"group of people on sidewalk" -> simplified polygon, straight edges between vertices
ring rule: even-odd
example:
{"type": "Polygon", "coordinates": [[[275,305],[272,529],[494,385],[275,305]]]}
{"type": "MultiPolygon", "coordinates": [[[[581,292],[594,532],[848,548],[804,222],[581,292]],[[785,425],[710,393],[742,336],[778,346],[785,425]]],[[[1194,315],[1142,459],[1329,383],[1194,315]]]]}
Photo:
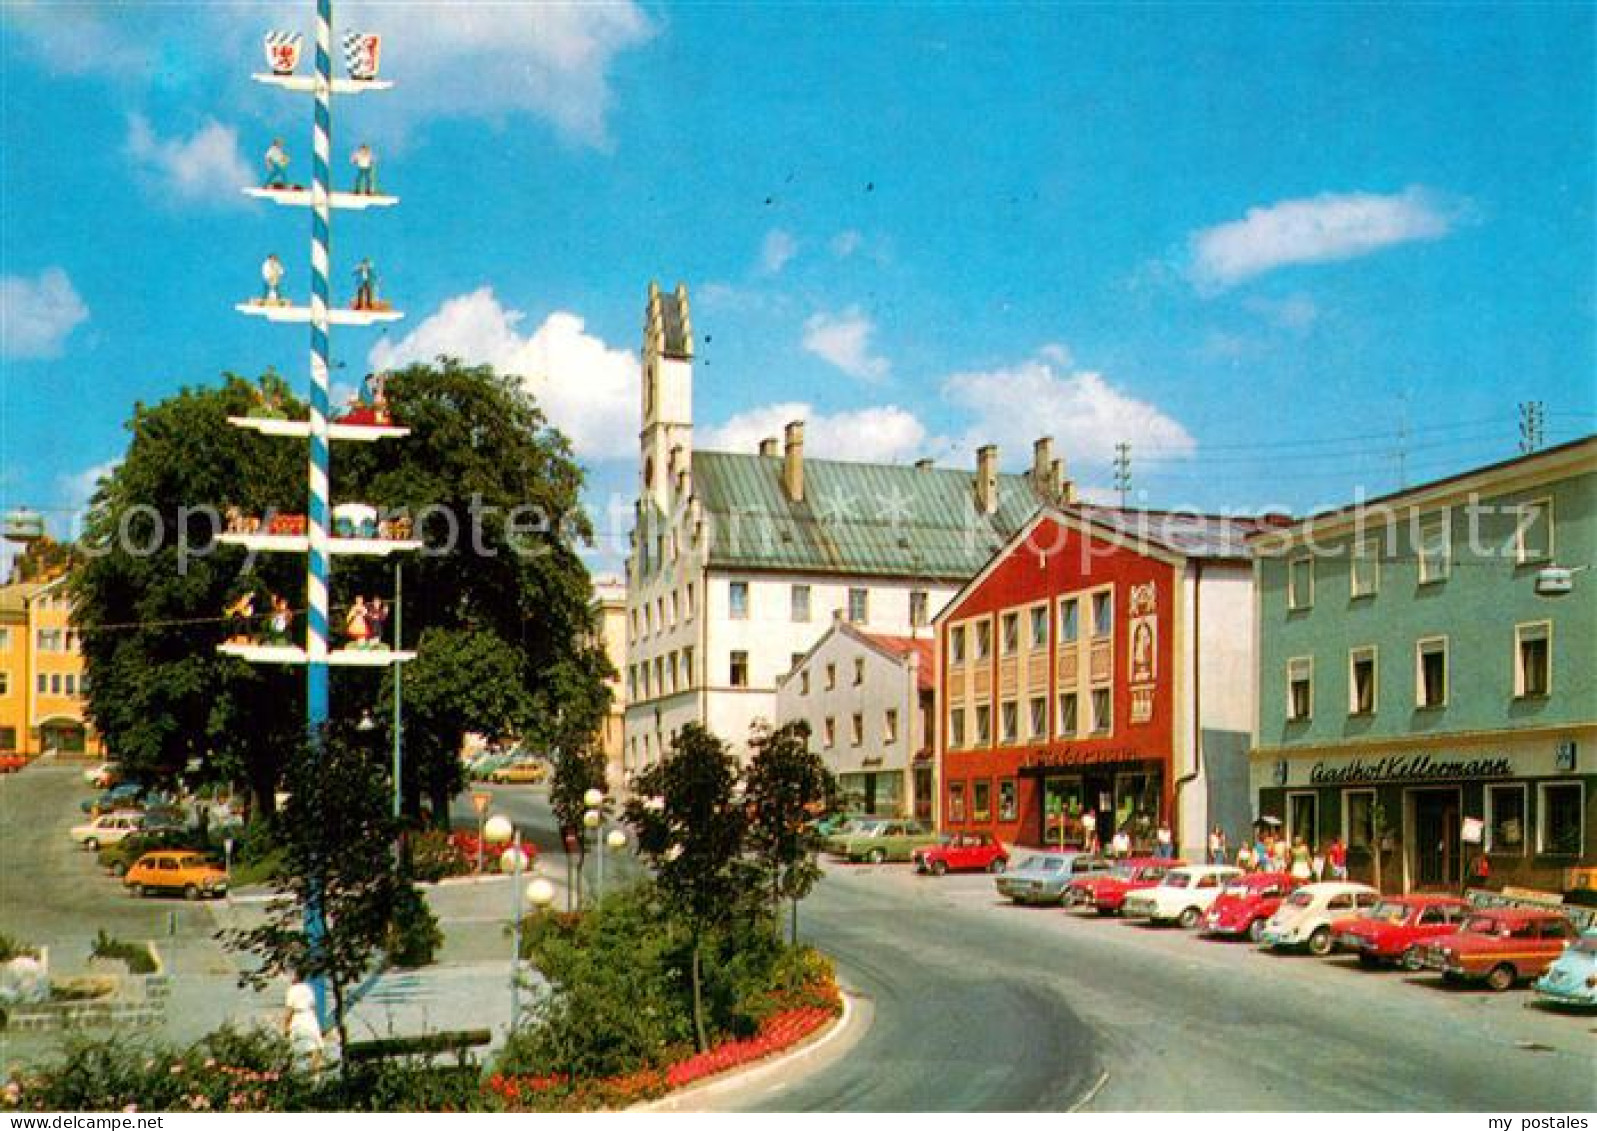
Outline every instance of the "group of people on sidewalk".
{"type": "Polygon", "coordinates": [[[1217,825],[1209,834],[1207,855],[1210,864],[1233,864],[1248,872],[1283,872],[1303,881],[1342,880],[1347,878],[1347,849],[1339,836],[1323,846],[1313,846],[1301,835],[1289,839],[1269,826],[1261,825],[1238,846],[1233,860],[1226,832],[1217,825]]]}

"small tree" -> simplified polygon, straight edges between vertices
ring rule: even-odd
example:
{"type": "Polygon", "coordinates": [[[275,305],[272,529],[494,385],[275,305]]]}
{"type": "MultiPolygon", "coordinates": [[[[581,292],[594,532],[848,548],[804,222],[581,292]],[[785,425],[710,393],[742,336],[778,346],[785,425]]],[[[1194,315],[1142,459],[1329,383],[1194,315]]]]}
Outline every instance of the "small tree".
{"type": "Polygon", "coordinates": [[[779,913],[782,898],[790,901],[790,943],[797,944],[798,905],[823,874],[817,862],[812,828],[813,822],[836,806],[837,781],[820,756],[808,750],[809,727],[805,721],[795,721],[774,730],[758,730],[751,740],[755,753],[745,776],[745,797],[750,823],[748,844],[767,872],[774,915],[779,913]]]}
{"type": "Polygon", "coordinates": [[[240,984],[261,988],[280,976],[326,980],[333,998],[335,1023],[341,1043],[347,1041],[345,990],[364,976],[387,943],[400,898],[400,884],[391,851],[396,831],[381,763],[346,731],[331,726],[309,739],[284,774],[290,798],[278,817],[282,862],[274,879],[285,896],[272,902],[267,922],[255,928],[221,932],[226,945],[259,957],[259,967],[240,976],[240,984]],[[309,917],[321,925],[319,939],[306,926],[309,917]]]}
{"type": "Polygon", "coordinates": [[[654,864],[658,886],[670,913],[682,920],[690,935],[694,1028],[700,1051],[708,1048],[703,989],[703,956],[705,940],[713,931],[733,921],[742,911],[757,879],[742,858],[748,820],[736,795],[737,767],[722,741],[699,724],[689,723],[682,729],[669,756],[637,777],[635,797],[627,803],[626,818],[634,829],[639,851],[654,864]]]}

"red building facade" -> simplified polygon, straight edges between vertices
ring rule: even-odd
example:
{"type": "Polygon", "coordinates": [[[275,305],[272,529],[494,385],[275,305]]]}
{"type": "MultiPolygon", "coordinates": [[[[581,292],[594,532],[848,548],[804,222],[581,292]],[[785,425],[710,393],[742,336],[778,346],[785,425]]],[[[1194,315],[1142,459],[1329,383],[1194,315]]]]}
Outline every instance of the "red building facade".
{"type": "Polygon", "coordinates": [[[1183,694],[1181,648],[1184,557],[1153,541],[1067,511],[1046,511],[1015,537],[937,618],[942,822],[947,829],[987,829],[1004,842],[1076,848],[1124,829],[1136,848],[1152,848],[1158,826],[1175,821],[1173,766],[1183,694]]]}

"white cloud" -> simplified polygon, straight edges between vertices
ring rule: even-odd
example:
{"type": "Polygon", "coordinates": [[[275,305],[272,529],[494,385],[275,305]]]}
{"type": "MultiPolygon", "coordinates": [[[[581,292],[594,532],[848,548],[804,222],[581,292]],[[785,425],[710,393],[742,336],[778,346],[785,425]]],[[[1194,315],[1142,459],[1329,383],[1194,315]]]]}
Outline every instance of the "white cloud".
{"type": "Polygon", "coordinates": [[[1250,297],[1244,304],[1249,310],[1286,329],[1301,333],[1305,332],[1312,327],[1319,315],[1317,304],[1305,294],[1294,294],[1283,299],[1277,300],[1256,296],[1250,297]]]}
{"type": "Polygon", "coordinates": [[[858,230],[848,229],[836,235],[830,242],[829,246],[833,255],[840,259],[848,258],[859,249],[863,241],[863,236],[858,230]]]}
{"type": "Polygon", "coordinates": [[[806,350],[822,358],[847,374],[866,381],[880,381],[890,372],[890,363],[884,358],[871,352],[870,339],[876,326],[856,305],[838,313],[817,313],[807,320],[804,328],[803,345],[806,350]]]}
{"type": "Polygon", "coordinates": [[[18,32],[18,41],[28,46],[41,61],[58,73],[73,74],[146,73],[152,64],[154,38],[129,35],[109,10],[90,3],[72,4],[46,3],[41,0],[10,0],[5,6],[7,29],[18,32]]]}
{"type": "Polygon", "coordinates": [[[969,452],[986,443],[995,443],[1010,463],[1029,454],[1036,438],[1051,434],[1057,451],[1070,463],[1107,463],[1114,458],[1116,442],[1128,441],[1134,448],[1176,457],[1193,454],[1197,444],[1183,426],[1151,403],[1137,399],[1091,371],[1062,372],[1051,358],[1040,355],[1011,367],[950,375],[941,388],[945,401],[968,414],[970,421],[960,445],[969,452]]]}
{"type": "Polygon", "coordinates": [[[640,362],[632,352],[612,347],[586,331],[583,318],[571,312],[554,312],[528,336],[517,331],[526,314],[502,306],[489,286],[450,299],[396,344],[381,342],[370,352],[369,361],[378,370],[413,362],[430,362],[444,354],[469,362],[491,364],[502,373],[518,375],[551,420],[571,440],[578,454],[589,459],[624,458],[636,454],[640,362]]]}
{"type": "Polygon", "coordinates": [[[36,278],[9,275],[0,277],[0,357],[24,359],[46,359],[60,356],[64,341],[71,331],[89,317],[89,310],[62,269],[53,267],[44,271],[36,278]]]}
{"type": "Polygon", "coordinates": [[[782,437],[788,421],[805,420],[805,452],[811,457],[887,463],[912,460],[926,454],[927,431],[912,413],[891,404],[829,414],[815,414],[808,403],[785,402],[766,405],[734,415],[722,424],[698,430],[695,445],[705,450],[754,453],[763,438],[782,437]]]}
{"type": "Polygon", "coordinates": [[[777,274],[797,254],[798,245],[792,234],[780,229],[772,229],[765,237],[761,248],[760,261],[761,270],[769,274],[777,274]]]}
{"type": "Polygon", "coordinates": [[[252,174],[240,151],[236,130],[209,118],[190,138],[160,138],[141,114],[130,115],[126,151],[152,183],[152,187],[164,197],[171,196],[186,201],[200,201],[223,205],[241,205],[244,200],[239,190],[252,183],[252,174]]]}
{"type": "Polygon", "coordinates": [[[1325,194],[1309,199],[1289,200],[1250,209],[1244,218],[1195,232],[1191,237],[1190,277],[1202,289],[1222,289],[1282,266],[1342,260],[1366,255],[1391,245],[1418,240],[1434,240],[1446,236],[1460,217],[1460,209],[1423,187],[1413,186],[1395,195],[1363,193],[1325,194]]]}

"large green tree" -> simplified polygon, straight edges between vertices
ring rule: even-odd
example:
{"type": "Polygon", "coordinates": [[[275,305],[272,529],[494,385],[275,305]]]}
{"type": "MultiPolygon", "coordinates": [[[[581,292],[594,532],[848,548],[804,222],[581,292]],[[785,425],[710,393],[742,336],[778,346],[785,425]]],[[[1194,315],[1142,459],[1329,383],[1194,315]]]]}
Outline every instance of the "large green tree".
{"type": "Polygon", "coordinates": [[[782,899],[790,901],[790,943],[797,945],[798,905],[822,876],[813,829],[815,820],[831,811],[836,803],[838,783],[820,755],[809,750],[809,725],[801,720],[773,729],[757,729],[750,742],[755,752],[744,774],[749,848],[766,869],[774,911],[782,899]]]}

